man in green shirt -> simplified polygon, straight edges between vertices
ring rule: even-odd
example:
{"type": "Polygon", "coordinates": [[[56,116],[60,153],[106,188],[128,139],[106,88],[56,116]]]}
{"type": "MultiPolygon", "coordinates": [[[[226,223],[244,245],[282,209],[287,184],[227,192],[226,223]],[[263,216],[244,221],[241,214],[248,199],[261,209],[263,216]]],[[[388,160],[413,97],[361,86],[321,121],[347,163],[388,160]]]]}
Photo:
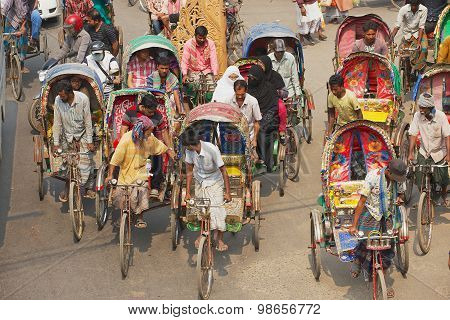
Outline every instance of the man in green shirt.
{"type": "Polygon", "coordinates": [[[339,75],[332,75],[329,80],[329,87],[331,92],[328,96],[328,123],[327,136],[331,135],[334,131],[335,125],[342,126],[350,122],[358,120],[363,118],[359,103],[355,93],[349,90],[344,87],[344,79],[339,75]]]}

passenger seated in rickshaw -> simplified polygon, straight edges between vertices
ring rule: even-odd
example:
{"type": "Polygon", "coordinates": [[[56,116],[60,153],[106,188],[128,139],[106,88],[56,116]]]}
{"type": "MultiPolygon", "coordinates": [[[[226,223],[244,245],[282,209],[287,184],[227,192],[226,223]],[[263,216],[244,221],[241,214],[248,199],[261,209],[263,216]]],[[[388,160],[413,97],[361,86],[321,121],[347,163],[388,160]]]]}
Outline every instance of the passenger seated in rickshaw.
{"type": "Polygon", "coordinates": [[[238,67],[234,66],[229,66],[221,78],[218,82],[213,94],[212,99],[213,102],[217,102],[226,103],[234,94],[234,85],[235,81],[245,79],[241,75],[238,67]]]}
{"type": "Polygon", "coordinates": [[[268,55],[271,58],[273,70],[279,73],[283,79],[285,87],[288,91],[288,98],[291,99],[301,96],[302,94],[299,78],[298,70],[298,66],[294,55],[286,51],[285,43],[283,39],[276,39],[272,44],[273,52],[268,55]]]}
{"type": "Polygon", "coordinates": [[[273,70],[272,60],[269,56],[265,55],[258,58],[261,62],[260,66],[261,66],[265,74],[266,80],[275,91],[278,98],[278,106],[279,126],[278,130],[280,135],[280,142],[285,145],[285,136],[287,124],[287,112],[286,107],[282,99],[288,98],[288,91],[285,85],[283,78],[277,71],[273,70]]]}
{"type": "Polygon", "coordinates": [[[72,76],[70,79],[70,83],[73,90],[76,91],[82,92],[84,94],[88,97],[90,96],[89,90],[81,77],[77,76],[72,76]]]}
{"type": "Polygon", "coordinates": [[[147,86],[147,80],[157,68],[156,63],[154,59],[151,54],[151,50],[147,48],[138,51],[131,57],[127,65],[127,71],[128,75],[127,84],[129,88],[138,88],[147,86]]]}
{"type": "Polygon", "coordinates": [[[326,134],[329,138],[337,126],[340,127],[350,122],[358,120],[363,118],[361,108],[355,93],[344,87],[344,80],[341,76],[336,74],[331,76],[329,80],[329,86],[330,92],[328,96],[328,128],[326,134]],[[337,113],[337,119],[335,118],[337,113]]]}
{"type": "MultiPolygon", "coordinates": [[[[386,168],[370,170],[365,179],[363,187],[359,192],[361,196],[354,213],[353,223],[349,230],[350,234],[357,235],[360,231],[366,236],[373,231],[385,232],[393,229],[393,222],[394,216],[398,214],[397,207],[403,203],[405,189],[403,184],[406,180],[407,165],[399,159],[392,159],[386,168]]],[[[363,242],[361,242],[356,249],[356,258],[352,266],[351,271],[353,278],[358,277],[362,269],[365,281],[370,281],[372,253],[368,252],[363,242]]],[[[391,264],[394,254],[393,249],[381,251],[383,265],[383,269],[387,269],[391,264]]]]}
{"type": "Polygon", "coordinates": [[[178,78],[170,71],[170,60],[168,57],[160,56],[157,61],[158,65],[158,69],[152,73],[152,75],[148,78],[147,85],[150,88],[161,90],[165,92],[169,95],[172,106],[176,111],[176,114],[179,115],[185,114],[181,99],[179,84],[178,78]]]}
{"type": "Polygon", "coordinates": [[[248,86],[245,80],[238,80],[234,82],[234,93],[225,103],[230,105],[238,109],[243,113],[247,120],[249,129],[249,134],[251,142],[252,150],[251,154],[255,161],[258,157],[256,152],[257,144],[257,139],[259,132],[260,126],[260,122],[262,119],[262,117],[258,102],[256,98],[247,93],[248,89],[248,86]]]}
{"type": "Polygon", "coordinates": [[[439,64],[450,64],[450,36],[447,36],[444,41],[440,44],[438,53],[437,62],[439,64]]]}
{"type": "Polygon", "coordinates": [[[95,9],[91,9],[87,15],[87,26],[86,30],[87,30],[91,38],[91,42],[101,41],[105,46],[106,50],[116,57],[119,52],[119,43],[118,39],[117,32],[113,26],[105,23],[102,18],[99,12],[95,9]]]}
{"type": "MultiPolygon", "coordinates": [[[[181,138],[182,144],[186,149],[185,159],[186,167],[186,189],[185,202],[192,198],[190,193],[193,177],[195,181],[195,196],[199,198],[205,198],[210,199],[212,207],[210,208],[211,230],[217,230],[214,237],[217,242],[217,251],[228,251],[228,247],[223,241],[223,234],[226,230],[226,210],[222,205],[224,201],[231,202],[230,183],[226,168],[221,156],[219,148],[214,144],[200,140],[197,133],[191,128],[183,132],[181,138]]],[[[195,246],[197,249],[202,236],[201,233],[195,242],[195,246]]]]}
{"type": "Polygon", "coordinates": [[[383,38],[377,38],[378,24],[372,21],[367,21],[363,26],[364,38],[355,41],[355,44],[353,48],[353,52],[365,52],[376,53],[385,56],[387,56],[389,52],[388,48],[383,38]]]}
{"type": "Polygon", "coordinates": [[[203,26],[198,26],[195,30],[195,37],[188,40],[184,46],[181,67],[183,79],[183,83],[186,83],[188,80],[198,82],[201,75],[206,76],[206,80],[210,82],[218,79],[219,67],[216,49],[216,47],[213,40],[207,38],[208,32],[207,28],[203,26]]]}
{"type": "MultiPolygon", "coordinates": [[[[119,142],[123,136],[130,130],[132,130],[135,125],[141,118],[146,117],[151,120],[155,128],[153,131],[156,138],[163,141],[165,145],[169,147],[171,152],[173,152],[172,146],[172,142],[169,135],[167,118],[157,110],[158,106],[157,100],[151,95],[145,95],[141,100],[138,106],[133,106],[125,112],[122,118],[122,123],[120,131],[120,137],[118,138],[119,142]]],[[[159,197],[160,186],[164,179],[163,170],[163,160],[160,155],[152,157],[152,170],[153,176],[151,180],[151,188],[150,197],[159,197]]]]}
{"type": "MultiPolygon", "coordinates": [[[[147,159],[151,156],[161,155],[166,152],[172,157],[176,156],[164,143],[154,137],[152,133],[155,126],[148,117],[142,116],[136,122],[133,127],[132,131],[125,133],[119,143],[110,162],[108,171],[108,175],[105,181],[107,183],[113,179],[113,174],[116,167],[120,167],[118,184],[134,184],[139,180],[144,181],[148,180],[149,174],[146,167],[147,159]]],[[[131,195],[131,208],[133,213],[137,214],[136,225],[137,228],[146,228],[147,224],[143,219],[143,212],[149,208],[149,197],[147,184],[140,187],[133,187],[131,195]]],[[[113,195],[115,206],[121,209],[125,207],[125,191],[119,187],[115,191],[113,195]]]]}
{"type": "Polygon", "coordinates": [[[248,75],[248,93],[257,99],[262,116],[260,123],[260,129],[258,137],[258,143],[257,150],[259,159],[265,163],[268,172],[272,172],[273,166],[274,166],[272,154],[273,151],[274,135],[278,130],[279,126],[278,101],[279,99],[273,86],[266,80],[266,76],[262,68],[258,65],[253,65],[250,69],[248,75]]]}
{"type": "MultiPolygon", "coordinates": [[[[55,154],[60,147],[64,151],[72,150],[74,144],[78,146],[80,154],[78,166],[80,173],[82,192],[83,196],[90,198],[95,198],[95,192],[92,190],[94,185],[94,169],[91,152],[96,150],[93,141],[93,129],[89,98],[84,94],[77,91],[73,91],[71,84],[66,80],[62,80],[56,84],[56,91],[58,95],[55,100],[52,131],[53,135],[53,151],[55,154]]],[[[65,190],[59,195],[59,199],[62,203],[67,201],[68,190],[70,181],[66,181],[65,190]]]]}
{"type": "Polygon", "coordinates": [[[154,48],[155,52],[155,56],[157,57],[156,61],[157,60],[161,57],[168,58],[170,62],[170,70],[178,79],[180,76],[181,72],[179,63],[176,56],[170,51],[166,49],[160,48],[154,48]]]}

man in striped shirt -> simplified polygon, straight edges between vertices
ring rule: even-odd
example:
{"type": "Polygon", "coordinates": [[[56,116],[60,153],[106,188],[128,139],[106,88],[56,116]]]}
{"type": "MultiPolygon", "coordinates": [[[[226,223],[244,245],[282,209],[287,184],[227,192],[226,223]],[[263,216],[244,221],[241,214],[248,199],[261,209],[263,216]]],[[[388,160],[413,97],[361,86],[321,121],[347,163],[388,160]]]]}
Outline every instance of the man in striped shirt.
{"type": "MultiPolygon", "coordinates": [[[[78,166],[81,176],[81,185],[84,186],[83,190],[87,190],[84,197],[95,198],[95,194],[92,189],[94,184],[93,175],[92,152],[96,150],[93,141],[93,129],[91,115],[89,98],[84,94],[73,90],[70,82],[63,80],[56,84],[56,91],[58,95],[55,100],[54,107],[54,119],[52,131],[53,133],[53,151],[55,152],[59,149],[65,151],[74,149],[75,145],[79,146],[80,157],[78,166]]],[[[66,181],[66,190],[61,193],[59,197],[60,201],[67,202],[67,194],[68,184],[66,181]]]]}

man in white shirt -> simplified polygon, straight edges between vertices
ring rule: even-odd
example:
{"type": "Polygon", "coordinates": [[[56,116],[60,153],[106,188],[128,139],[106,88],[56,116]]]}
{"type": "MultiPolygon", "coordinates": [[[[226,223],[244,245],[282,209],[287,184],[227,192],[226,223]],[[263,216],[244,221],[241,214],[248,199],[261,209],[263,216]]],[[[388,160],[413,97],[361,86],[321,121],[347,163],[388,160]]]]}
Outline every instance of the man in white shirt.
{"type": "Polygon", "coordinates": [[[251,144],[252,142],[252,154],[256,155],[257,138],[260,126],[259,121],[261,121],[262,117],[258,102],[256,98],[247,93],[248,86],[245,80],[237,80],[234,84],[234,88],[235,94],[229,98],[229,99],[226,103],[236,108],[240,109],[246,118],[248,122],[251,144]]]}
{"type": "MultiPolygon", "coordinates": [[[[230,184],[228,175],[218,147],[211,143],[199,140],[197,133],[193,129],[188,129],[183,132],[181,139],[182,145],[186,147],[185,161],[186,165],[186,190],[185,201],[187,202],[191,197],[190,193],[193,177],[195,180],[195,197],[210,199],[211,203],[210,215],[211,223],[211,230],[216,230],[217,247],[218,251],[225,251],[229,248],[223,241],[223,234],[226,230],[226,210],[222,205],[224,200],[228,202],[231,201],[230,184]],[[225,187],[225,195],[224,192],[224,185],[225,187]]],[[[201,235],[195,241],[195,246],[198,248],[201,235]]]]}
{"type": "Polygon", "coordinates": [[[400,46],[404,48],[418,48],[411,55],[410,59],[414,70],[422,70],[426,65],[426,57],[428,52],[427,45],[427,40],[425,32],[425,27],[428,9],[426,7],[420,4],[420,0],[410,0],[410,3],[402,7],[398,13],[396,25],[391,34],[392,42],[401,27],[402,29],[402,41],[400,46]]]}
{"type": "Polygon", "coordinates": [[[106,98],[108,98],[110,93],[114,90],[114,85],[120,85],[119,71],[120,71],[119,65],[116,59],[110,52],[106,50],[106,47],[104,43],[100,41],[93,41],[90,48],[91,54],[86,57],[85,64],[95,71],[101,81],[103,85],[104,93],[106,98]]]}
{"type": "MultiPolygon", "coordinates": [[[[418,104],[420,111],[415,113],[409,131],[410,138],[409,161],[414,160],[414,153],[417,136],[420,134],[421,145],[417,158],[418,165],[434,164],[441,165],[446,162],[450,164],[450,125],[445,114],[442,111],[435,109],[433,97],[428,93],[422,93],[418,100],[418,104]]],[[[442,191],[441,195],[445,206],[448,206],[446,199],[449,177],[447,168],[434,168],[433,177],[434,181],[442,187],[442,191]]],[[[422,174],[420,170],[416,170],[416,179],[417,185],[420,190],[422,183],[422,174]]]]}
{"type": "Polygon", "coordinates": [[[285,85],[289,92],[288,97],[292,98],[296,96],[300,96],[302,93],[299,79],[298,66],[294,55],[286,51],[285,43],[283,39],[276,39],[273,44],[274,51],[268,55],[272,61],[272,66],[273,70],[277,71],[282,77],[284,81],[285,85]]]}

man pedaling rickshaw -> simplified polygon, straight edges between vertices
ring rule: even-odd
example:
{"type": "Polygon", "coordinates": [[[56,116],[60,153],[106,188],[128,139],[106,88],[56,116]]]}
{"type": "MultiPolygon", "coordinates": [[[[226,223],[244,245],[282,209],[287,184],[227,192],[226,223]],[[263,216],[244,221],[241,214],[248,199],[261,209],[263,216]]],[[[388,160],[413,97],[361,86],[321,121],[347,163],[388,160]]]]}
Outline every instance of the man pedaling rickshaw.
{"type": "MultiPolygon", "coordinates": [[[[149,118],[154,126],[154,135],[158,140],[162,140],[169,149],[168,153],[169,155],[174,154],[168,128],[167,118],[157,110],[158,106],[157,100],[151,95],[144,95],[138,105],[139,106],[133,106],[127,110],[123,116],[119,140],[129,131],[133,129],[135,124],[142,118],[149,118]]],[[[153,176],[151,180],[151,186],[150,197],[158,197],[160,186],[163,180],[163,162],[162,156],[158,155],[152,157],[152,170],[153,176]]]]}
{"type": "MultiPolygon", "coordinates": [[[[135,123],[132,130],[124,134],[116,148],[108,169],[108,175],[105,181],[108,184],[113,178],[113,174],[116,167],[120,167],[118,184],[135,184],[138,180],[147,181],[149,173],[146,166],[147,160],[150,156],[161,155],[167,152],[171,158],[175,156],[174,152],[168,149],[166,145],[155,137],[152,133],[155,126],[151,120],[145,116],[141,116],[135,123]]],[[[143,212],[149,208],[149,196],[147,184],[140,187],[134,187],[131,194],[131,209],[137,215],[136,224],[136,228],[146,228],[147,224],[143,218],[143,212]]],[[[125,206],[125,189],[117,188],[113,196],[115,206],[121,209],[125,206]]]]}

